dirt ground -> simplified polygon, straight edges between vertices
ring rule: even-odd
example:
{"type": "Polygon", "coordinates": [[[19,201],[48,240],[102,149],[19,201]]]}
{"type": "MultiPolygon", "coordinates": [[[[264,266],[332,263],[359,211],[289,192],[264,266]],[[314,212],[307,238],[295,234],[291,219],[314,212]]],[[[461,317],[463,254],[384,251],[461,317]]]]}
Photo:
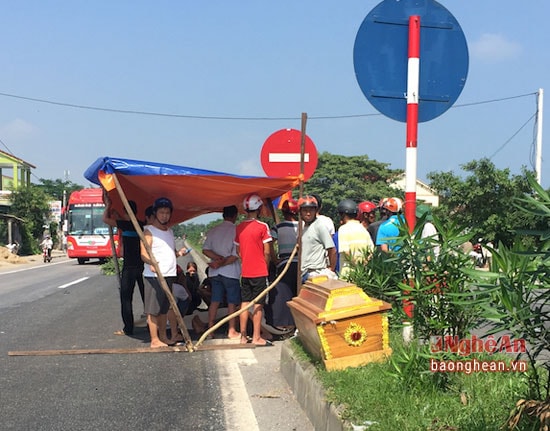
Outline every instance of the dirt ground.
{"type": "Polygon", "coordinates": [[[20,264],[25,264],[30,262],[26,257],[22,257],[17,255],[10,252],[8,248],[0,246],[0,266],[10,266],[20,264]]]}

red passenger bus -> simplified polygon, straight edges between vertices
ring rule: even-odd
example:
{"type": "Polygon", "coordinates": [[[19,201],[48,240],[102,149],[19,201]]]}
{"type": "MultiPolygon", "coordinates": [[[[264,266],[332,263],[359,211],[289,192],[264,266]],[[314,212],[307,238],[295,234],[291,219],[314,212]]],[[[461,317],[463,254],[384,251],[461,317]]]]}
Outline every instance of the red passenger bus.
{"type": "MultiPolygon", "coordinates": [[[[92,258],[96,258],[103,260],[112,256],[112,252],[111,241],[109,231],[109,226],[104,223],[102,219],[105,206],[103,202],[103,190],[99,188],[84,189],[71,193],[67,206],[67,254],[69,258],[76,258],[80,265],[92,258]]],[[[113,228],[114,236],[113,235],[117,256],[120,256],[120,250],[118,234],[115,227],[113,228]]]]}

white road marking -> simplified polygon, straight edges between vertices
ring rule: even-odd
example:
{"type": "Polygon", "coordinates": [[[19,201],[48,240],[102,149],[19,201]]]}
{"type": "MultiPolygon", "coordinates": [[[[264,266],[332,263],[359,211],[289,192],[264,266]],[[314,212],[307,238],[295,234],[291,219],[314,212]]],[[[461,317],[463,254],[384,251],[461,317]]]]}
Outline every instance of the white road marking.
{"type": "Polygon", "coordinates": [[[66,284],[59,286],[58,285],[58,289],[63,289],[72,285],[79,283],[88,279],[90,277],[83,277],[81,278],[66,284]]]}
{"type": "Polygon", "coordinates": [[[251,364],[257,362],[251,349],[237,349],[235,350],[223,350],[215,351],[217,359],[219,374],[222,399],[225,408],[224,412],[226,416],[226,429],[231,430],[236,430],[259,431],[259,426],[241,373],[239,367],[239,363],[243,363],[251,364]]]}
{"type": "MultiPolygon", "coordinates": [[[[72,261],[69,260],[65,260],[65,261],[56,262],[40,264],[36,264],[35,266],[30,266],[10,271],[0,271],[0,275],[17,273],[23,271],[38,269],[42,268],[47,268],[51,266],[67,263],[72,261]]],[[[28,264],[24,264],[22,265],[26,265],[28,264]]],[[[18,264],[13,264],[16,265],[18,264]]]]}

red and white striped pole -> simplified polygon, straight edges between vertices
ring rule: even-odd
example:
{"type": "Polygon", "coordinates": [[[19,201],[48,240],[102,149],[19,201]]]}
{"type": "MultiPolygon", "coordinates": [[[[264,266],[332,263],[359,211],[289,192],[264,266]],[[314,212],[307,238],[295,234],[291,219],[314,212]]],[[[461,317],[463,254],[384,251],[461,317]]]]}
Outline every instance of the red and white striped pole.
{"type": "Polygon", "coordinates": [[[405,199],[405,217],[407,221],[411,232],[414,228],[416,221],[416,194],[417,160],[418,110],[419,92],[420,33],[420,16],[414,15],[409,17],[408,63],[407,80],[407,116],[406,120],[407,124],[406,149],[406,176],[405,199]]]}
{"type": "MultiPolygon", "coordinates": [[[[405,216],[411,233],[414,228],[416,221],[416,187],[417,165],[417,143],[418,121],[419,81],[420,33],[420,16],[414,15],[409,17],[408,63],[407,80],[407,119],[406,154],[406,176],[405,199],[405,216]]],[[[413,316],[414,310],[414,306],[409,300],[403,300],[403,310],[410,320],[413,316]]],[[[412,328],[407,321],[403,329],[403,337],[406,342],[410,341],[412,334],[412,328]]]]}

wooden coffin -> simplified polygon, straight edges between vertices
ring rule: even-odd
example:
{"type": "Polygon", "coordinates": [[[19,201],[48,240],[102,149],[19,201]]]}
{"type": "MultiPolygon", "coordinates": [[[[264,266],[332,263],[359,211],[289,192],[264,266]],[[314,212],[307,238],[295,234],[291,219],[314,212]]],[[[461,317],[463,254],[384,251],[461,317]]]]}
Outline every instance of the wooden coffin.
{"type": "Polygon", "coordinates": [[[298,296],[288,302],[298,330],[298,335],[306,350],[314,357],[322,360],[327,370],[359,366],[372,361],[382,360],[393,352],[389,346],[389,336],[387,310],[391,309],[391,305],[383,301],[371,298],[360,288],[342,280],[331,280],[325,277],[319,277],[308,281],[302,287],[298,296]]]}

